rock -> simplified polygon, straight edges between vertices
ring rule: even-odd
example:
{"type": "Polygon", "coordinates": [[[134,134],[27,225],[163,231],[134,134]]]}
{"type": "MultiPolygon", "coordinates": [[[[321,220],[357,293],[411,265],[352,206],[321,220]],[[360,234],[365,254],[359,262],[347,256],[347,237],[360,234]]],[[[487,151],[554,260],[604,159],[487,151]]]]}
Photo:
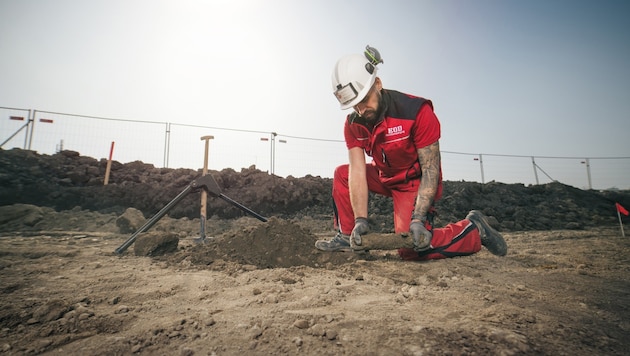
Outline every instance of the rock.
{"type": "Polygon", "coordinates": [[[256,339],[261,336],[263,332],[262,328],[257,325],[255,325],[249,330],[250,336],[252,339],[256,339]]]}
{"type": "Polygon", "coordinates": [[[336,339],[338,335],[337,331],[333,330],[326,330],[325,335],[325,337],[329,340],[334,340],[336,339]]]}
{"type": "Polygon", "coordinates": [[[75,310],[77,314],[90,313],[89,309],[85,306],[81,304],[77,304],[75,307],[75,310]]]}
{"type": "Polygon", "coordinates": [[[66,157],[79,157],[80,155],[80,153],[76,151],[70,150],[63,150],[60,152],[58,152],[62,155],[66,157]]]}
{"type": "Polygon", "coordinates": [[[303,319],[297,319],[293,324],[293,326],[298,328],[301,329],[305,329],[309,327],[309,323],[307,320],[303,319]]]}
{"type": "Polygon", "coordinates": [[[123,214],[116,219],[116,225],[118,226],[120,233],[126,234],[135,232],[147,222],[143,214],[140,210],[133,208],[127,208],[123,214]]]}
{"type": "Polygon", "coordinates": [[[177,251],[177,247],[179,242],[179,238],[175,233],[157,232],[146,232],[138,235],[135,242],[134,249],[135,256],[160,256],[177,251]]]}
{"type": "Polygon", "coordinates": [[[270,294],[266,296],[264,301],[266,302],[264,303],[273,304],[278,303],[278,296],[275,294],[270,294]]]}
{"type": "Polygon", "coordinates": [[[85,320],[91,317],[93,315],[90,313],[83,313],[78,316],[78,320],[85,320]]]}
{"type": "Polygon", "coordinates": [[[33,226],[43,219],[44,215],[43,210],[39,207],[33,205],[27,204],[13,204],[15,205],[3,206],[0,207],[0,224],[4,224],[11,221],[16,220],[20,220],[25,225],[29,226],[33,226]]]}
{"type": "Polygon", "coordinates": [[[115,314],[121,314],[128,313],[130,309],[128,308],[130,307],[123,305],[121,305],[116,309],[115,314]]]}
{"type": "Polygon", "coordinates": [[[322,337],[326,335],[326,331],[322,324],[314,324],[310,329],[311,335],[316,336],[322,337]]]}
{"type": "Polygon", "coordinates": [[[67,312],[69,308],[65,306],[63,302],[59,300],[53,300],[49,302],[36,308],[33,313],[33,319],[34,319],[40,322],[48,322],[53,321],[59,319],[67,312]]]}
{"type": "Polygon", "coordinates": [[[69,172],[68,177],[74,185],[82,185],[88,182],[90,178],[87,174],[87,171],[84,169],[79,169],[70,173],[69,172]]]}
{"type": "Polygon", "coordinates": [[[194,350],[190,349],[192,348],[185,347],[181,349],[180,354],[182,356],[193,356],[194,354],[194,350]]]}

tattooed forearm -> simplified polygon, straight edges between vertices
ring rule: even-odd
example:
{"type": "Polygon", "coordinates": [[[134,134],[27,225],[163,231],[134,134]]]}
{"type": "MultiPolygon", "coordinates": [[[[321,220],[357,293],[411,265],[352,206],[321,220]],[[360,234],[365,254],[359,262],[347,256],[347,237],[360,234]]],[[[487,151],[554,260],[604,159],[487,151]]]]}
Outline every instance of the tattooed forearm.
{"type": "Polygon", "coordinates": [[[440,173],[440,157],[439,142],[436,142],[426,147],[417,150],[422,173],[421,181],[415,206],[414,213],[414,219],[423,219],[433,204],[433,200],[437,192],[440,173]]]}

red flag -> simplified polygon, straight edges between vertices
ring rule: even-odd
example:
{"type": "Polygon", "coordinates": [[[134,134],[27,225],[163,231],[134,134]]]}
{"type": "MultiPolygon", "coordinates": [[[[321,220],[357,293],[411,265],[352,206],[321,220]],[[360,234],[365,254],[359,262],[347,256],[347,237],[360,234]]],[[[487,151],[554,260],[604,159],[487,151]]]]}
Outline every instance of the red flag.
{"type": "Polygon", "coordinates": [[[621,204],[617,203],[615,203],[617,211],[622,214],[628,216],[630,214],[621,204]]]}

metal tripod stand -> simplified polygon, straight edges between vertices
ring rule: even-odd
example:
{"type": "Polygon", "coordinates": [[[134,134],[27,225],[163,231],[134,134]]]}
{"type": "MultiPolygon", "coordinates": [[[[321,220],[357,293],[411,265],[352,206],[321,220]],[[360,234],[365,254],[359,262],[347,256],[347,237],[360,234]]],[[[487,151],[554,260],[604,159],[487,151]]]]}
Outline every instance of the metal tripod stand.
{"type": "MultiPolygon", "coordinates": [[[[131,237],[115,250],[115,253],[120,255],[130,246],[134,243],[138,235],[145,232],[155,224],[187,195],[192,192],[204,189],[211,196],[220,198],[237,207],[247,213],[264,222],[268,221],[267,219],[248,208],[226,196],[222,193],[217,183],[211,175],[206,175],[192,181],[186,188],[135,232],[131,236],[131,237]]],[[[201,239],[205,239],[205,221],[201,221],[201,239]]]]}

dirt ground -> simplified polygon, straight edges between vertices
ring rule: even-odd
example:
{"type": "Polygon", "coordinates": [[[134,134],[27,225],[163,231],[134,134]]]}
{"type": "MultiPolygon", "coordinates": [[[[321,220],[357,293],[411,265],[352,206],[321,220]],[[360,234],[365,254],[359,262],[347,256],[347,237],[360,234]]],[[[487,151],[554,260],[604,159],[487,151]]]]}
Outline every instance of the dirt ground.
{"type": "Polygon", "coordinates": [[[618,225],[603,229],[504,233],[510,249],[506,257],[496,257],[483,248],[477,255],[427,262],[405,262],[398,259],[395,251],[373,251],[368,254],[318,252],[312,245],[318,237],[332,234],[324,221],[270,219],[267,223],[244,217],[223,233],[210,236],[203,245],[195,240],[195,220],[172,220],[153,228],[153,236],[174,236],[178,241],[177,251],[153,257],[136,256],[133,245],[121,255],[113,253],[130,235],[113,232],[114,217],[78,211],[68,215],[53,214],[60,227],[38,232],[0,232],[0,354],[13,355],[292,355],[625,355],[630,348],[630,237],[622,238],[618,225]],[[102,221],[81,229],[63,230],[63,221],[98,220],[102,221]]]}

